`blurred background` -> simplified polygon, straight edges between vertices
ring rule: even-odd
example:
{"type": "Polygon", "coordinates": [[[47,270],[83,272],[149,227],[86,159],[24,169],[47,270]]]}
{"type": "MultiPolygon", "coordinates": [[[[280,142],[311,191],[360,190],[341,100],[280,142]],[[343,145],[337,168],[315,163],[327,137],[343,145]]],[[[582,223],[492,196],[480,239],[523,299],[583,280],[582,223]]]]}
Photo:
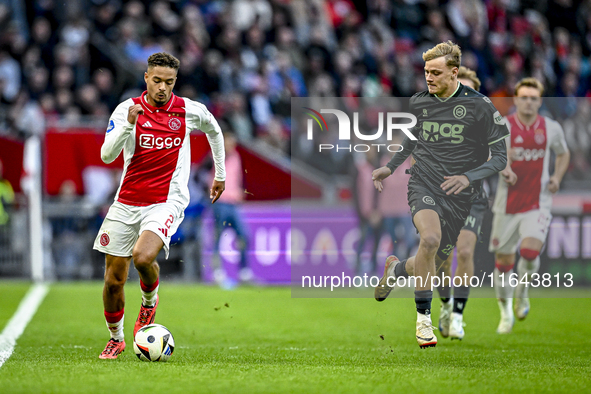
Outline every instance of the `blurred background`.
{"type": "MultiPolygon", "coordinates": [[[[168,260],[162,264],[163,275],[190,281],[216,281],[230,285],[241,282],[289,283],[291,264],[340,265],[351,272],[379,272],[382,258],[394,250],[404,258],[416,245],[416,235],[409,221],[404,198],[396,207],[375,198],[367,206],[363,174],[370,174],[381,159],[350,154],[319,155],[305,138],[304,131],[291,121],[292,97],[345,97],[349,109],[356,109],[358,97],[408,97],[425,88],[421,53],[448,38],[461,45],[464,65],[476,71],[482,83],[481,92],[492,97],[511,97],[514,85],[521,77],[534,76],[546,85],[545,96],[560,100],[544,113],[562,122],[573,158],[558,195],[543,268],[549,272],[570,269],[579,284],[591,284],[591,188],[591,61],[591,1],[584,0],[148,0],[0,0],[0,276],[70,280],[102,278],[103,256],[92,250],[92,243],[120,182],[122,158],[107,167],[101,162],[99,153],[110,114],[119,102],[145,91],[143,76],[149,54],[161,51],[172,53],[182,62],[174,93],[205,103],[227,135],[228,179],[234,189],[214,210],[205,197],[212,177],[207,139],[199,132],[192,137],[191,203],[168,260]],[[311,256],[301,251],[313,248],[325,251],[311,256]]],[[[477,263],[484,269],[493,269],[485,235],[478,246],[477,263]]],[[[398,196],[405,181],[391,182],[398,196]]],[[[505,115],[511,111],[511,101],[499,108],[505,115]]]]}

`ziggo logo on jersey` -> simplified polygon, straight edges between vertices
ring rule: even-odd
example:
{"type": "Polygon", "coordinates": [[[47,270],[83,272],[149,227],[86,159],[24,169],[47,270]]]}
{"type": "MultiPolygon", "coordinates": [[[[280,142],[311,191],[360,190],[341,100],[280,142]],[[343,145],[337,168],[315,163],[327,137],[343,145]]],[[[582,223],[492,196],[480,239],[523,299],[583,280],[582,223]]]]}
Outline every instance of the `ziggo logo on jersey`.
{"type": "Polygon", "coordinates": [[[174,138],[170,137],[162,138],[164,137],[156,137],[151,134],[141,134],[140,139],[139,146],[145,148],[150,149],[155,147],[158,149],[162,149],[164,148],[169,149],[173,147],[181,146],[182,139],[179,137],[174,138]]]}
{"type": "Polygon", "coordinates": [[[545,154],[545,149],[525,149],[521,147],[517,147],[512,149],[512,161],[535,161],[544,158],[545,154]]]}

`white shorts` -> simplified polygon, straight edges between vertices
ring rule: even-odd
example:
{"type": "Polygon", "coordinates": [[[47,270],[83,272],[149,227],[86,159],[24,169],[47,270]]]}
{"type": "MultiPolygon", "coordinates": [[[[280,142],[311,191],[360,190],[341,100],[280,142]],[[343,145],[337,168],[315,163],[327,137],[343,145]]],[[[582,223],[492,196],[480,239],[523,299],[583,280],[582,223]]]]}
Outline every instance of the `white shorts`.
{"type": "Polygon", "coordinates": [[[133,249],[141,233],[148,230],[158,235],[163,240],[166,257],[168,259],[170,241],[184,218],[184,211],[180,205],[172,203],[161,203],[143,207],[127,205],[116,201],[111,206],[105,218],[94,243],[94,249],[104,253],[120,257],[128,257],[132,256],[133,249]]]}
{"type": "Polygon", "coordinates": [[[516,214],[503,214],[495,213],[493,220],[489,248],[489,252],[496,252],[502,254],[515,254],[519,241],[525,238],[534,238],[539,240],[545,242],[548,230],[552,217],[551,213],[546,210],[534,210],[516,214]]]}

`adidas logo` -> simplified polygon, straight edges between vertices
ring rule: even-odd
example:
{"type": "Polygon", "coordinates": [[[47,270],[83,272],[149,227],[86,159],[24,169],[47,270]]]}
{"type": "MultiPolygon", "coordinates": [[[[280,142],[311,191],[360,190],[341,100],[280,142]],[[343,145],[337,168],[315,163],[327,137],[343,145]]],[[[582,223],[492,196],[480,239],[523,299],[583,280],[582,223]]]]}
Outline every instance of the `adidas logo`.
{"type": "Polygon", "coordinates": [[[515,140],[515,143],[523,143],[524,141],[521,135],[518,135],[515,140]]]}
{"type": "Polygon", "coordinates": [[[158,230],[162,232],[166,238],[167,236],[168,238],[167,231],[168,229],[166,228],[159,228],[158,230]]]}
{"type": "Polygon", "coordinates": [[[148,121],[146,122],[141,126],[146,127],[153,127],[152,124],[148,121]]]}

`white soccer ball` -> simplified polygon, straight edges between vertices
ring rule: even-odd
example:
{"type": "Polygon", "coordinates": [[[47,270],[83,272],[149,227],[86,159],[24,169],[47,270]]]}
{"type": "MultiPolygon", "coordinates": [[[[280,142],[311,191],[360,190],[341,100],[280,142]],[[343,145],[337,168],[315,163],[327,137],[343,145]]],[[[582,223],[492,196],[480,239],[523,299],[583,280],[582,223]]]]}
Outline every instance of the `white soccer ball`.
{"type": "Polygon", "coordinates": [[[173,336],[167,328],[159,324],[150,324],[139,329],[135,336],[133,345],[135,353],[141,361],[159,361],[163,362],[168,360],[172,354],[175,346],[173,336]]]}

